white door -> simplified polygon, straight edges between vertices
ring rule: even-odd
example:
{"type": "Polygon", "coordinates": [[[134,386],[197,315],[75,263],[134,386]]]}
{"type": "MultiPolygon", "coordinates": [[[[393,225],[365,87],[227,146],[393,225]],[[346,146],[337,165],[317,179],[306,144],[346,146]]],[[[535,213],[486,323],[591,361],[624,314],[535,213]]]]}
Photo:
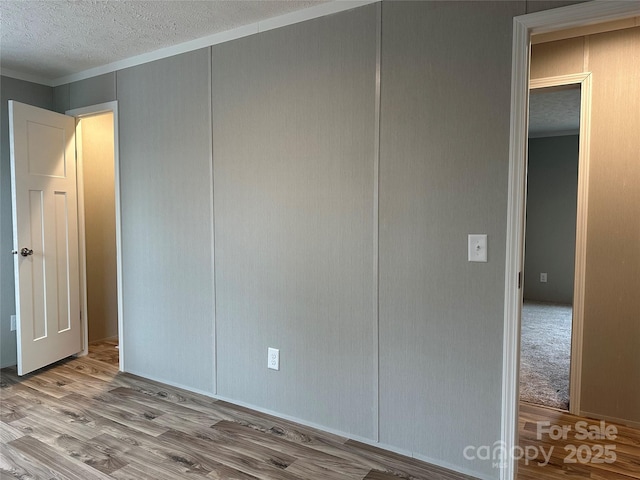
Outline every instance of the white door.
{"type": "Polygon", "coordinates": [[[82,350],[79,289],[76,164],[75,151],[75,118],[16,102],[9,101],[9,112],[12,188],[14,263],[16,293],[18,374],[23,375],[82,350]]]}

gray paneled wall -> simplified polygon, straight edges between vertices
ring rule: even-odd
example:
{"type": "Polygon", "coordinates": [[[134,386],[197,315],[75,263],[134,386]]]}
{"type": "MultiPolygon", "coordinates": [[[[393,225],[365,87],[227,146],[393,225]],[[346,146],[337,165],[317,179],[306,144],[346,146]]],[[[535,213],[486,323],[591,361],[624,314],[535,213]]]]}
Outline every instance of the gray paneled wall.
{"type": "Polygon", "coordinates": [[[69,99],[70,91],[70,84],[63,84],[53,88],[53,109],[57,112],[64,113],[70,109],[70,103],[69,99]]]}
{"type": "Polygon", "coordinates": [[[371,6],[299,24],[213,47],[213,128],[216,264],[218,395],[363,437],[374,439],[376,411],[376,327],[374,287],[374,174],[376,35],[377,6],[371,6]],[[281,371],[267,369],[267,347],[280,348],[281,371]]]}
{"type": "Polygon", "coordinates": [[[214,359],[212,345],[213,304],[211,172],[210,65],[209,49],[204,49],[119,71],[117,76],[120,126],[120,153],[125,367],[127,371],[213,393],[214,359]]]}
{"type": "Polygon", "coordinates": [[[52,88],[3,76],[0,79],[0,132],[1,136],[0,165],[0,280],[1,284],[0,293],[0,368],[16,364],[16,333],[10,330],[10,316],[15,314],[15,294],[13,257],[10,253],[13,247],[11,193],[10,153],[9,142],[8,100],[14,100],[48,109],[52,109],[52,88]]]}
{"type": "Polygon", "coordinates": [[[574,135],[544,138],[529,139],[527,203],[524,281],[524,300],[534,300],[573,304],[577,201],[579,136],[574,135]],[[547,273],[547,283],[540,282],[541,272],[547,273]]]}
{"type": "Polygon", "coordinates": [[[526,14],[552,9],[563,7],[574,4],[581,3],[588,0],[526,0],[526,14]]]}
{"type": "MultiPolygon", "coordinates": [[[[488,478],[500,475],[490,462],[470,461],[463,457],[464,446],[494,445],[500,434],[505,231],[507,192],[512,17],[525,13],[526,2],[445,2],[384,2],[127,69],[110,75],[55,88],[55,106],[64,110],[114,99],[119,101],[123,262],[124,344],[127,371],[211,393],[231,399],[367,439],[488,478]],[[380,166],[376,172],[376,52],[379,8],[382,14],[380,166]],[[489,263],[467,263],[466,246],[468,233],[489,234],[489,263]],[[281,371],[266,369],[268,346],[281,350],[281,371]],[[212,253],[215,226],[215,270],[212,253]]],[[[11,292],[6,257],[2,256],[2,361],[11,292]]],[[[7,233],[5,129],[3,125],[2,251],[7,233]]]]}
{"type": "Polygon", "coordinates": [[[69,84],[69,108],[71,109],[108,102],[116,99],[116,72],[112,72],[69,84]]]}
{"type": "Polygon", "coordinates": [[[113,101],[117,99],[116,90],[116,71],[105,74],[78,81],[68,84],[61,85],[54,88],[54,107],[57,112],[64,113],[68,110],[113,101]]]}
{"type": "Polygon", "coordinates": [[[465,446],[493,445],[500,437],[500,419],[504,304],[504,263],[507,197],[512,17],[524,13],[524,2],[383,2],[380,191],[380,442],[497,479],[499,472],[488,462],[466,460],[463,455],[465,446]],[[488,233],[488,263],[467,262],[467,234],[488,233]]]}

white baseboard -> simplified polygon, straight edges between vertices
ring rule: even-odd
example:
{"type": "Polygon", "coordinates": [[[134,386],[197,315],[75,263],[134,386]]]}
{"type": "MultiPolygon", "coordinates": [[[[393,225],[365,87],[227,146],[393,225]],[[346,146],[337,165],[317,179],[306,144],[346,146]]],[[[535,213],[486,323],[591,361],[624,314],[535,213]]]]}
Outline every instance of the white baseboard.
{"type": "Polygon", "coordinates": [[[198,389],[194,388],[175,382],[169,381],[165,379],[140,373],[130,370],[129,370],[119,372],[137,376],[141,378],[164,384],[168,386],[179,388],[189,392],[195,393],[206,396],[211,398],[215,398],[212,392],[198,389]]]}
{"type": "Polygon", "coordinates": [[[409,457],[441,468],[445,468],[455,472],[467,475],[483,480],[496,480],[497,477],[491,477],[472,470],[463,468],[459,466],[450,464],[424,455],[375,441],[371,439],[315,423],[293,416],[284,414],[248,403],[240,401],[220,395],[216,395],[208,391],[199,390],[176,382],[172,382],[165,379],[138,373],[134,371],[121,372],[127,373],[188,391],[206,396],[216,400],[227,402],[231,404],[246,408],[292,422],[351,440],[357,441],[370,446],[409,457]]]}
{"type": "Polygon", "coordinates": [[[332,434],[391,452],[424,462],[428,464],[477,478],[481,480],[496,480],[497,477],[487,476],[478,472],[440,461],[424,455],[383,443],[371,439],[328,427],[301,419],[294,416],[287,415],[244,402],[218,395],[213,395],[213,398],[269,415],[332,434]]]}
{"type": "Polygon", "coordinates": [[[604,420],[608,422],[613,422],[625,426],[633,428],[640,429],[640,422],[637,422],[625,419],[618,418],[584,411],[580,411],[580,416],[595,420],[604,420]]]}

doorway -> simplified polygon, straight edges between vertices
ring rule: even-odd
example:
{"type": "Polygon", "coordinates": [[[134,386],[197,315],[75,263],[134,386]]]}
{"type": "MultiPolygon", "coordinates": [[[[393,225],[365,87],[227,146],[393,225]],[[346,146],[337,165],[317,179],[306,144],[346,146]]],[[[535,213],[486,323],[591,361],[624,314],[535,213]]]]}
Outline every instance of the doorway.
{"type": "MultiPolygon", "coordinates": [[[[518,387],[518,366],[520,351],[520,306],[522,299],[522,266],[524,259],[524,215],[526,167],[526,151],[529,80],[529,58],[532,34],[555,35],[573,28],[588,28],[592,33],[606,31],[607,22],[637,25],[636,18],[640,13],[638,4],[625,2],[615,3],[588,2],[537,14],[525,15],[514,19],[510,150],[509,175],[509,195],[507,219],[507,252],[505,262],[505,305],[502,421],[501,430],[501,441],[508,453],[517,448],[519,396],[518,387]]],[[[504,463],[501,478],[514,479],[516,471],[516,459],[510,457],[504,463]]],[[[625,108],[625,114],[611,117],[608,128],[628,123],[626,111],[630,102],[617,103],[625,108]]],[[[608,382],[615,379],[606,377],[611,371],[602,372],[602,377],[608,382]]],[[[626,336],[622,344],[632,343],[631,336],[626,336]]],[[[573,337],[582,338],[582,333],[574,332],[573,337]]],[[[574,358],[574,363],[580,366],[583,361],[574,358]]],[[[572,375],[572,382],[581,377],[572,375]]],[[[563,32],[556,38],[566,38],[563,32]]],[[[634,398],[630,394],[625,400],[634,398]]],[[[573,384],[570,388],[575,391],[573,384]]]]}
{"type": "MultiPolygon", "coordinates": [[[[569,84],[530,89],[526,212],[525,219],[525,254],[523,276],[523,301],[521,313],[520,401],[567,411],[570,405],[570,376],[574,291],[580,130],[581,84],[569,84]]],[[[547,85],[562,79],[545,79],[547,85]]]]}
{"type": "Polygon", "coordinates": [[[88,354],[88,345],[98,342],[118,351],[118,355],[109,355],[110,358],[118,358],[120,370],[124,370],[123,348],[121,282],[118,161],[117,130],[117,102],[108,103],[72,110],[66,113],[77,118],[76,128],[78,167],[78,204],[81,269],[81,294],[84,354],[88,354]]]}

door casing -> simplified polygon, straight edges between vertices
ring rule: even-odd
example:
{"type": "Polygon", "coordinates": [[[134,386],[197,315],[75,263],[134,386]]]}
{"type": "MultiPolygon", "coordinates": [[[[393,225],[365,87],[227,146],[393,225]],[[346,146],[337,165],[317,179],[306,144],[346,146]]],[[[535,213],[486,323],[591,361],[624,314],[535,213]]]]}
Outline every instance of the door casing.
{"type": "Polygon", "coordinates": [[[81,122],[82,118],[109,112],[113,113],[114,130],[114,141],[115,197],[116,260],[118,329],[119,357],[119,371],[125,371],[123,302],[122,301],[122,252],[121,229],[120,182],[118,130],[118,101],[112,101],[70,110],[65,113],[76,118],[76,141],[78,172],[78,224],[79,236],[80,264],[81,301],[82,317],[83,341],[84,348],[82,355],[88,354],[88,322],[89,318],[88,311],[87,285],[85,224],[84,193],[84,174],[82,150],[82,137],[81,122]]]}
{"type": "Polygon", "coordinates": [[[585,286],[588,194],[591,100],[591,72],[530,80],[530,90],[544,88],[576,85],[580,87],[581,102],[580,107],[580,118],[578,168],[578,181],[576,223],[575,256],[573,305],[571,340],[570,383],[569,393],[570,397],[569,412],[575,415],[580,415],[580,404],[582,365],[583,328],[584,310],[584,298],[585,286]]]}

